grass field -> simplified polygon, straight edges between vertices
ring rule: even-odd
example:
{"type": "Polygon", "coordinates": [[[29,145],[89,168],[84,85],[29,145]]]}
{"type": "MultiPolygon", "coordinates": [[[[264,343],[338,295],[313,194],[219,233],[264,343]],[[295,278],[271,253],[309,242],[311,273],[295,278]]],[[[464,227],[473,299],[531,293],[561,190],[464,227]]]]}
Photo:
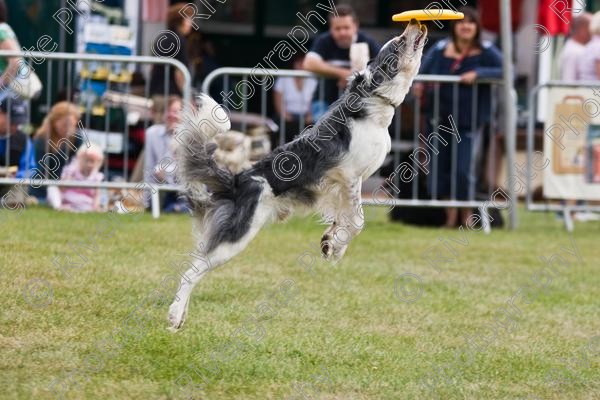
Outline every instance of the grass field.
{"type": "Polygon", "coordinates": [[[41,399],[63,397],[70,399],[266,399],[430,399],[600,399],[600,235],[600,223],[578,224],[573,237],[583,263],[560,248],[573,248],[568,235],[552,214],[521,214],[521,227],[515,232],[497,230],[487,236],[480,232],[416,228],[388,222],[381,209],[367,208],[367,227],[352,243],[342,263],[332,266],[317,259],[310,274],[296,261],[305,251],[313,252],[323,229],[312,217],[266,228],[244,253],[200,282],[192,298],[189,317],[183,329],[174,334],[165,329],[168,304],[147,303],[139,313],[146,316],[144,328],[124,327],[124,321],[173,269],[170,264],[184,260],[192,248],[188,216],[164,216],[156,222],[146,214],[136,222],[131,215],[118,219],[110,236],[90,241],[97,227],[105,226],[106,215],[69,215],[36,208],[27,210],[20,218],[4,221],[1,231],[0,399],[41,399]],[[541,256],[548,258],[561,253],[571,266],[556,270],[545,290],[530,290],[529,305],[519,300],[511,331],[482,329],[495,321],[495,313],[543,267],[541,256]],[[258,315],[256,307],[284,282],[293,282],[294,292],[258,315]],[[437,272],[423,256],[445,247],[440,238],[454,251],[454,262],[441,263],[437,272]],[[466,362],[452,362],[456,349],[465,349],[466,337],[479,337],[477,349],[466,362]],[[70,278],[52,263],[55,257],[71,254],[70,278]],[[118,331],[110,349],[97,350],[99,341],[118,331]],[[235,350],[224,350],[228,343],[236,343],[235,350]],[[228,339],[238,329],[238,341],[228,339]],[[75,256],[76,244],[84,259],[75,256]],[[55,379],[54,394],[48,388],[55,379]],[[42,286],[51,284],[52,294],[42,286]]]}

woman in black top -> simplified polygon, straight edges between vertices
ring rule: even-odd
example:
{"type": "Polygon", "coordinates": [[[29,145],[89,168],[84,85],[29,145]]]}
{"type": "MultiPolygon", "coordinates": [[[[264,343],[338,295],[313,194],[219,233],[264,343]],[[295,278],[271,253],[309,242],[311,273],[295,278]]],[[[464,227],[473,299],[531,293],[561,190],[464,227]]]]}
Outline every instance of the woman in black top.
{"type": "MultiPolygon", "coordinates": [[[[426,133],[438,132],[447,144],[436,144],[438,155],[431,151],[432,169],[428,176],[429,189],[433,199],[475,200],[476,180],[475,164],[480,151],[480,146],[485,127],[493,117],[493,111],[491,107],[491,85],[476,84],[477,79],[502,77],[502,56],[499,50],[493,45],[480,39],[481,26],[478,12],[470,7],[463,7],[458,10],[464,13],[465,18],[451,24],[451,37],[437,42],[423,57],[419,74],[450,75],[460,76],[461,85],[439,84],[438,120],[434,121],[436,110],[431,106],[425,108],[426,122],[426,133]],[[453,124],[458,131],[460,140],[438,126],[443,126],[451,128],[453,124]],[[457,147],[453,166],[453,146],[457,147]]],[[[424,94],[424,83],[414,83],[413,92],[417,97],[426,96],[430,106],[434,101],[435,92],[431,90],[424,94]]],[[[446,212],[446,227],[454,227],[458,221],[458,210],[450,207],[446,212]]],[[[464,208],[460,213],[460,223],[466,225],[472,210],[464,208]]]]}
{"type": "MultiPolygon", "coordinates": [[[[171,6],[168,11],[167,22],[168,31],[162,31],[155,39],[152,44],[152,53],[156,56],[162,58],[171,58],[181,62],[188,68],[188,58],[186,53],[187,45],[187,37],[192,30],[192,18],[194,17],[192,8],[186,3],[171,6]]],[[[150,94],[162,96],[176,95],[181,97],[183,95],[184,79],[183,73],[174,67],[158,64],[153,66],[151,75],[150,94]],[[170,71],[165,76],[167,67],[170,71]]]]}

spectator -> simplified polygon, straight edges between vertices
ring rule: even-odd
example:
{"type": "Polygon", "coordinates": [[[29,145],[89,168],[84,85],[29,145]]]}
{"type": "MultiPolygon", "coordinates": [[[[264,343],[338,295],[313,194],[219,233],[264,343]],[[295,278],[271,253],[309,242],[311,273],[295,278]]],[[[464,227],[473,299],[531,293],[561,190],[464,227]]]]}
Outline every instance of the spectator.
{"type": "MultiPolygon", "coordinates": [[[[77,133],[77,125],[80,119],[80,112],[78,107],[74,104],[64,101],[55,104],[50,110],[34,137],[33,145],[38,166],[38,170],[45,173],[47,179],[52,179],[56,180],[60,178],[64,167],[72,158],[76,150],[83,142],[81,138],[77,133]],[[47,153],[56,156],[51,158],[52,162],[49,161],[50,157],[43,158],[47,153]],[[51,164],[57,160],[59,165],[45,165],[46,163],[51,164]],[[52,168],[52,174],[44,172],[52,168]]],[[[38,189],[32,189],[31,194],[42,201],[46,200],[47,191],[45,187],[41,187],[38,189]]]]}
{"type": "Polygon", "coordinates": [[[579,79],[578,69],[578,65],[585,53],[585,45],[591,40],[590,27],[591,14],[586,12],[574,17],[571,23],[570,36],[565,43],[559,57],[560,71],[560,79],[564,81],[575,81],[579,79]]]}
{"type": "MultiPolygon", "coordinates": [[[[167,17],[167,27],[170,33],[161,33],[152,44],[152,53],[161,57],[168,57],[179,61],[187,67],[189,67],[188,59],[186,49],[188,48],[187,41],[187,37],[192,30],[193,8],[186,3],[182,3],[171,6],[168,10],[167,17]]],[[[184,74],[173,66],[168,67],[169,71],[166,77],[166,70],[167,66],[159,64],[153,66],[150,79],[150,93],[156,106],[157,113],[155,123],[159,123],[163,118],[162,114],[165,107],[165,101],[169,95],[183,96],[184,82],[184,74]]]]}
{"type": "MultiPolygon", "coordinates": [[[[475,176],[474,167],[485,125],[490,121],[490,88],[486,85],[479,85],[476,99],[471,85],[479,78],[500,78],[502,74],[502,57],[500,51],[489,42],[481,42],[480,37],[481,28],[478,12],[471,7],[462,7],[459,11],[464,12],[465,18],[451,24],[451,38],[439,41],[423,56],[420,74],[458,75],[462,83],[458,89],[458,105],[454,99],[453,84],[441,84],[439,91],[439,124],[450,126],[449,117],[452,116],[460,135],[460,142],[454,139],[453,135],[433,126],[431,119],[433,114],[431,109],[426,110],[427,120],[426,132],[438,132],[449,144],[444,146],[437,143],[439,153],[437,157],[437,181],[433,180],[434,171],[429,172],[429,187],[431,192],[435,183],[438,198],[449,199],[451,195],[452,180],[455,180],[455,194],[457,200],[474,200],[475,176]],[[456,145],[456,175],[452,177],[452,145],[456,145]],[[472,115],[474,102],[477,104],[477,115],[472,115]],[[458,115],[451,116],[455,105],[459,110],[458,115]]],[[[457,224],[458,210],[451,208],[446,211],[446,227],[453,227],[457,224]]],[[[424,87],[423,83],[414,83],[414,93],[418,98],[423,95],[424,87]]],[[[470,214],[470,209],[461,209],[461,223],[465,223],[470,214]]],[[[428,101],[433,103],[433,93],[427,93],[428,101]]]]}
{"type": "Polygon", "coordinates": [[[581,58],[579,59],[577,72],[579,80],[586,81],[594,81],[600,79],[600,11],[597,11],[591,18],[589,25],[589,32],[591,35],[591,39],[586,44],[581,58]]]}
{"type": "MultiPolygon", "coordinates": [[[[286,132],[285,137],[286,142],[291,141],[295,136],[299,134],[304,127],[313,123],[311,108],[312,99],[317,85],[317,80],[313,78],[285,77],[281,77],[276,80],[274,91],[274,104],[279,118],[282,122],[285,121],[286,132]]],[[[296,71],[302,69],[304,58],[301,54],[293,59],[293,67],[296,71]]],[[[276,143],[273,143],[272,148],[276,148],[276,143]]]]}
{"type": "MultiPolygon", "coordinates": [[[[177,125],[181,120],[181,115],[183,103],[180,97],[174,96],[169,96],[167,103],[167,112],[164,117],[165,124],[155,125],[148,128],[146,135],[144,154],[145,158],[144,163],[144,181],[153,184],[175,184],[175,172],[177,167],[175,163],[174,154],[174,132],[177,125]]],[[[184,211],[186,208],[184,202],[178,199],[176,192],[167,192],[162,202],[164,211],[184,211]]],[[[148,206],[149,195],[145,195],[145,199],[148,206]]]]}
{"type": "MultiPolygon", "coordinates": [[[[99,146],[93,144],[87,145],[85,144],[78,148],[75,159],[70,162],[63,170],[61,176],[61,180],[66,181],[74,181],[90,183],[102,182],[104,176],[100,171],[104,158],[103,153],[99,146]]],[[[48,190],[48,202],[56,209],[77,212],[101,211],[99,191],[97,188],[81,187],[62,187],[60,191],[48,190]]]]}
{"type": "Polygon", "coordinates": [[[321,34],[315,39],[311,49],[305,59],[303,67],[308,71],[334,78],[334,80],[325,80],[324,93],[325,107],[336,101],[339,96],[340,90],[346,87],[348,77],[352,74],[350,58],[350,49],[353,43],[367,43],[369,48],[369,57],[373,58],[380,51],[380,46],[372,39],[359,30],[359,20],[351,5],[337,5],[338,16],[330,16],[329,21],[330,28],[328,32],[321,34]]]}
{"type": "MultiPolygon", "coordinates": [[[[10,88],[9,88],[12,81],[18,76],[20,65],[20,57],[7,57],[9,58],[0,57],[0,102],[5,102],[7,97],[11,97],[16,100],[16,96],[10,88]]],[[[4,0],[0,0],[0,50],[13,51],[21,51],[20,46],[15,34],[11,27],[7,23],[8,14],[6,5],[4,0]]]]}
{"type": "MultiPolygon", "coordinates": [[[[35,155],[31,141],[27,135],[19,130],[19,125],[23,124],[27,122],[27,112],[25,103],[23,102],[8,99],[0,104],[0,169],[2,172],[0,176],[5,177],[22,179],[29,178],[30,171],[36,167],[35,155]]],[[[25,200],[24,193],[22,189],[12,191],[11,203],[17,203],[22,204],[25,200]],[[18,198],[13,196],[18,194],[18,198]]],[[[6,186],[0,186],[0,198],[10,191],[12,187],[6,186]]]]}
{"type": "MultiPolygon", "coordinates": [[[[213,71],[219,67],[214,47],[211,41],[207,38],[205,34],[198,30],[195,30],[187,36],[187,40],[188,44],[187,49],[187,55],[189,59],[190,67],[190,71],[192,72],[193,86],[196,88],[200,88],[206,77],[213,71]]],[[[218,98],[221,90],[215,91],[218,82],[216,82],[210,93],[213,98],[218,98]]]]}
{"type": "MultiPolygon", "coordinates": [[[[587,47],[594,42],[592,38],[593,33],[591,24],[595,16],[596,20],[597,31],[599,22],[597,16],[585,12],[573,18],[571,25],[571,33],[569,38],[566,42],[560,55],[560,78],[564,81],[587,80],[597,80],[600,76],[597,61],[600,57],[600,46],[597,39],[595,45],[587,47]]],[[[575,220],[583,222],[591,220],[597,219],[593,212],[573,212],[571,215],[575,220]]],[[[585,201],[572,199],[561,200],[561,204],[566,207],[567,206],[585,205],[585,201]]],[[[584,165],[583,156],[579,151],[576,158],[573,163],[584,165]]],[[[557,215],[564,219],[563,213],[559,212],[557,215]]]]}

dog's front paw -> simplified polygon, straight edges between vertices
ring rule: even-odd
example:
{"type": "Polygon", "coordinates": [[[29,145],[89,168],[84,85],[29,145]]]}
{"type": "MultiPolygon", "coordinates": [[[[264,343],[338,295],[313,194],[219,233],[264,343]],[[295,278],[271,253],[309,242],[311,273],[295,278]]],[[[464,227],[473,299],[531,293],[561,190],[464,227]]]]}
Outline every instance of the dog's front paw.
{"type": "Polygon", "coordinates": [[[324,234],[321,240],[321,256],[334,265],[342,259],[347,249],[348,245],[340,243],[335,240],[331,234],[324,234]]]}
{"type": "Polygon", "coordinates": [[[346,251],[347,247],[346,245],[341,245],[330,239],[329,240],[324,238],[321,242],[321,256],[334,265],[342,259],[346,251]]]}
{"type": "Polygon", "coordinates": [[[330,234],[326,234],[322,236],[321,241],[321,254],[326,260],[330,260],[333,255],[334,251],[334,245],[333,238],[330,234]]]}
{"type": "Polygon", "coordinates": [[[173,332],[175,332],[182,327],[185,320],[186,313],[186,309],[185,305],[181,304],[176,299],[169,308],[168,319],[169,325],[170,325],[168,329],[173,332]]]}

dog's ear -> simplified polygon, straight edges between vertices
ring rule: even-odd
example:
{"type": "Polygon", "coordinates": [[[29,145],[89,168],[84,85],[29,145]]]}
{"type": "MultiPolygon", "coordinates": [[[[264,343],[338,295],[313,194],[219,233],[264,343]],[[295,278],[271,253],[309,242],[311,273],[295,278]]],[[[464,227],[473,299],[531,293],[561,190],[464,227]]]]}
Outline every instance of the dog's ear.
{"type": "Polygon", "coordinates": [[[399,59],[400,57],[398,53],[391,53],[383,60],[382,64],[382,68],[391,80],[399,73],[399,59]]]}
{"type": "Polygon", "coordinates": [[[393,80],[399,72],[399,55],[395,50],[396,46],[394,44],[388,43],[386,47],[380,52],[370,68],[370,82],[372,89],[376,89],[383,84],[393,80]]]}
{"type": "Polygon", "coordinates": [[[351,86],[353,82],[357,80],[357,79],[364,78],[363,73],[362,71],[356,71],[352,73],[352,74],[348,79],[348,86],[351,86]]]}
{"type": "MultiPolygon", "coordinates": [[[[389,71],[390,72],[397,70],[398,58],[401,53],[402,49],[405,45],[405,43],[402,37],[395,37],[387,42],[381,49],[375,58],[368,64],[373,73],[377,70],[383,71],[385,74],[390,75],[389,71]]],[[[396,72],[391,73],[392,78],[396,72]]]]}
{"type": "Polygon", "coordinates": [[[365,92],[366,87],[369,85],[369,81],[365,75],[365,72],[357,72],[349,79],[348,86],[351,92],[355,92],[365,97],[368,95],[365,92]]]}

